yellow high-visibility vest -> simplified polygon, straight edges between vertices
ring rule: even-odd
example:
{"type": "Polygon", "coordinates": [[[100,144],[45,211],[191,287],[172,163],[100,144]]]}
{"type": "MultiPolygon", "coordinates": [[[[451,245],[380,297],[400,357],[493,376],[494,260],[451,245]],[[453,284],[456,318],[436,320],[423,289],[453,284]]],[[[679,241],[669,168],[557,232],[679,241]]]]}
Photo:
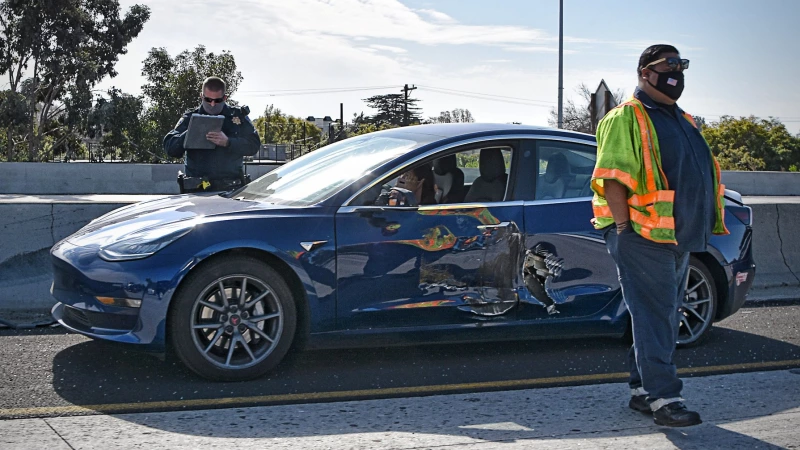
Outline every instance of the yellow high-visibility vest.
{"type": "MultiPolygon", "coordinates": [[[[598,230],[614,223],[605,195],[603,180],[612,178],[629,189],[628,203],[632,229],[642,236],[655,242],[677,244],[673,211],[675,191],[670,189],[662,168],[658,140],[653,125],[642,103],[635,97],[611,110],[601,121],[597,131],[598,153],[596,165],[592,175],[591,186],[595,193],[593,199],[594,225],[598,230]]],[[[712,153],[713,169],[713,183],[716,194],[714,234],[729,234],[724,222],[724,185],[720,183],[720,167],[712,153]]],[[[684,112],[684,118],[697,128],[695,120],[684,112]]]]}

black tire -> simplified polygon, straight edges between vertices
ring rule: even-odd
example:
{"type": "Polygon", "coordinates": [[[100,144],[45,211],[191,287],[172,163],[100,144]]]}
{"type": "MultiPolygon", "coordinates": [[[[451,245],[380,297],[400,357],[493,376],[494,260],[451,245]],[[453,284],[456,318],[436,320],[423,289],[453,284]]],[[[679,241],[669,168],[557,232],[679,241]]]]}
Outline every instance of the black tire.
{"type": "Polygon", "coordinates": [[[252,379],[263,375],[272,369],[281,361],[292,344],[297,322],[296,306],[289,287],[279,274],[267,264],[252,257],[236,256],[224,256],[198,268],[188,276],[177,293],[170,310],[168,321],[170,339],[173,349],[181,361],[192,371],[205,378],[217,381],[236,381],[252,379]]]}
{"type": "Polygon", "coordinates": [[[716,314],[718,299],[715,281],[711,273],[704,263],[692,255],[689,262],[689,272],[683,304],[680,309],[680,323],[678,339],[677,343],[679,347],[690,347],[700,344],[707,336],[716,314]]]}

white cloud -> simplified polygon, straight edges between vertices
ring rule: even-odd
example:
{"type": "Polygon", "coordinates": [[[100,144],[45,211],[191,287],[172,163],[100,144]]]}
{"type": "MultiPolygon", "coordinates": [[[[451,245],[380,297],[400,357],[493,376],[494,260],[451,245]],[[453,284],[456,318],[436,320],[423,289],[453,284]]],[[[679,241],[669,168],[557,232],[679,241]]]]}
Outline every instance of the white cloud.
{"type": "Polygon", "coordinates": [[[402,48],[398,47],[384,45],[372,44],[374,45],[370,45],[370,48],[377,50],[382,50],[398,54],[407,53],[407,50],[402,48]]]}
{"type": "Polygon", "coordinates": [[[457,21],[450,16],[444,13],[435,10],[429,9],[417,9],[416,11],[428,16],[433,20],[439,23],[454,23],[457,21]]]}
{"type": "MultiPolygon", "coordinates": [[[[147,3],[152,9],[152,15],[143,32],[129,47],[129,54],[120,58],[120,76],[100,87],[115,85],[127,92],[138,93],[144,81],[140,75],[142,62],[151,47],[165,47],[172,56],[201,44],[214,53],[231,50],[245,79],[233,97],[252,108],[254,118],[270,103],[295,116],[338,115],[339,103],[345,103],[345,119],[361,111],[370,112],[361,100],[372,95],[399,92],[402,85],[415,83],[421,87],[413,93],[420,100],[426,116],[458,107],[471,109],[477,120],[495,122],[519,122],[544,125],[557,93],[557,74],[554,56],[557,52],[557,37],[537,28],[494,24],[466,25],[434,9],[414,10],[395,0],[241,0],[235,9],[221,0],[185,0],[181,3],[160,0],[121,0],[124,9],[135,3],[147,3]],[[360,87],[392,86],[384,89],[307,95],[277,95],[276,90],[360,87]],[[448,62],[441,62],[434,50],[436,46],[461,46],[469,50],[464,57],[450,51],[448,62]],[[219,27],[220,33],[210,32],[208,24],[199,19],[225,10],[225,24],[219,27]],[[491,93],[493,97],[472,96],[425,89],[426,85],[465,91],[491,93]],[[543,57],[546,63],[525,70],[519,62],[543,57]],[[530,99],[550,102],[531,103],[530,99]]],[[[566,37],[566,41],[583,50],[596,44],[593,40],[566,37]]],[[[567,87],[584,81],[595,83],[600,80],[577,75],[564,81],[567,87]]]]}

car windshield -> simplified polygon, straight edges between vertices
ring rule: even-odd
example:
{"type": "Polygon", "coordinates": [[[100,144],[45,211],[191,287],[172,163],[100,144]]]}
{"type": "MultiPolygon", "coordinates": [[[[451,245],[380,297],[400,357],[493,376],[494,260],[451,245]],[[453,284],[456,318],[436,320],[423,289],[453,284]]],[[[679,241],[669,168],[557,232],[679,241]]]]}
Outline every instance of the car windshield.
{"type": "Polygon", "coordinates": [[[419,143],[414,140],[376,135],[365,135],[345,140],[322,148],[284,165],[259,178],[234,195],[235,199],[254,200],[275,204],[291,206],[306,206],[321,202],[372,170],[415,147],[419,143]]]}

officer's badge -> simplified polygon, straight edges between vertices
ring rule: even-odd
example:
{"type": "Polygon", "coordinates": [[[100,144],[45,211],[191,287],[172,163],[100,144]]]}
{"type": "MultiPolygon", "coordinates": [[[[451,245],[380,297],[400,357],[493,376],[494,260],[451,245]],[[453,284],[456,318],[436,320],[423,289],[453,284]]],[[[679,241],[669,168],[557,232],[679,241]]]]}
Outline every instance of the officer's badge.
{"type": "Polygon", "coordinates": [[[232,122],[236,125],[241,125],[241,119],[237,116],[235,116],[232,118],[232,122]]]}

